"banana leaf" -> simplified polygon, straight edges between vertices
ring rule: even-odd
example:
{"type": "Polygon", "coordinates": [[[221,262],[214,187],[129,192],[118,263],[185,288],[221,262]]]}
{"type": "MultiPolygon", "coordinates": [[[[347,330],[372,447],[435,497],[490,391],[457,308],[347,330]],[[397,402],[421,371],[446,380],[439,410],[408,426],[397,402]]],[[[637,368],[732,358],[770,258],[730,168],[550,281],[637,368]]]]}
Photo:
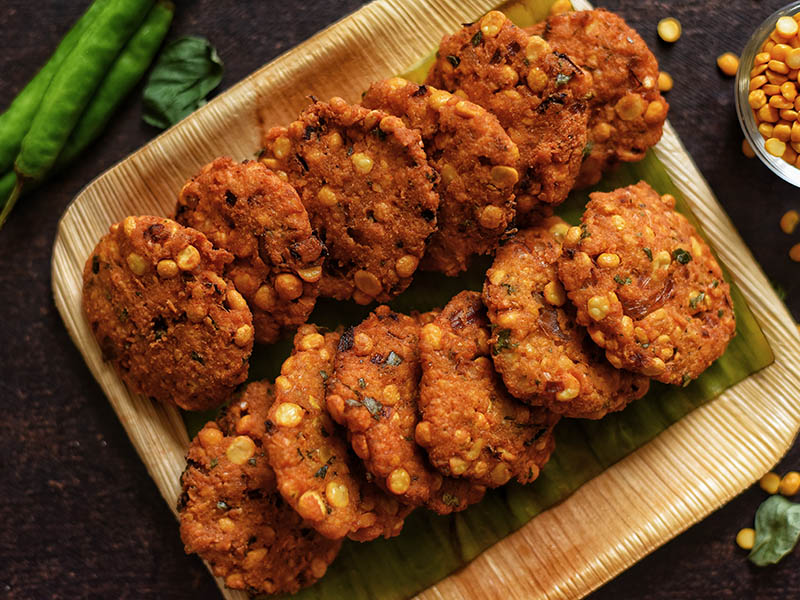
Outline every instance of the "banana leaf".
{"type": "MultiPolygon", "coordinates": [[[[487,493],[483,501],[456,515],[443,516],[419,509],[409,516],[401,535],[388,541],[381,539],[367,544],[345,541],[340,554],[321,581],[293,597],[308,600],[406,599],[449,575],[550,506],[560,502],[585,483],[644,444],[696,408],[714,399],[723,391],[773,362],[773,353],[738,287],[731,285],[738,331],[724,355],[696,380],[684,388],[654,383],[645,397],[626,408],[599,421],[563,419],[556,428],[556,451],[535,483],[525,486],[513,483],[487,493]]],[[[654,153],[650,151],[642,162],[623,165],[590,190],[574,191],[556,213],[569,222],[578,223],[590,191],[606,191],[645,180],[661,194],[670,193],[676,197],[678,209],[698,226],[683,197],[654,153]]],[[[480,290],[490,258],[477,259],[468,272],[454,279],[427,272],[418,273],[411,287],[392,303],[393,309],[404,312],[442,307],[452,296],[464,289],[480,290]]],[[[332,328],[359,323],[370,311],[369,307],[321,299],[309,321],[332,328]]],[[[251,360],[250,379],[275,378],[279,373],[281,364],[291,351],[290,338],[268,347],[257,347],[251,360]]],[[[550,1],[522,0],[501,7],[517,25],[528,26],[546,17],[550,1]]],[[[193,436],[215,413],[184,413],[189,435],[193,436]]],[[[433,52],[403,76],[421,82],[433,59],[433,52]]]]}

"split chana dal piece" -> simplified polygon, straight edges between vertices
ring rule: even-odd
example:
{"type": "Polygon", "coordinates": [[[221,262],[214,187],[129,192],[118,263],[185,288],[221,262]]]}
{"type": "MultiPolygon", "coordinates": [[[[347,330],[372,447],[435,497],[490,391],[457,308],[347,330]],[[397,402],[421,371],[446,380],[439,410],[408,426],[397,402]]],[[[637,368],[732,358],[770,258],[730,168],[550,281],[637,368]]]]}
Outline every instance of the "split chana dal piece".
{"type": "Polygon", "coordinates": [[[438,228],[428,241],[423,268],[454,276],[467,269],[471,255],[492,253],[515,216],[514,187],[520,178],[517,168],[519,150],[495,117],[479,105],[431,86],[418,85],[399,77],[372,83],[362,99],[362,105],[371,109],[379,109],[401,118],[408,127],[419,130],[429,163],[439,175],[438,191],[440,199],[437,221],[438,228]]]}
{"type": "Polygon", "coordinates": [[[264,420],[275,395],[272,386],[266,382],[250,383],[240,398],[234,399],[226,415],[218,421],[206,424],[191,443],[186,456],[187,466],[181,477],[182,493],[178,501],[181,536],[187,553],[195,553],[208,562],[214,575],[222,578],[228,588],[245,591],[252,595],[261,594],[294,593],[320,579],[338,553],[342,541],[327,539],[311,529],[293,509],[284,502],[277,491],[275,475],[263,444],[264,420]]]}
{"type": "Polygon", "coordinates": [[[210,241],[199,231],[181,226],[173,220],[151,216],[130,216],[112,226],[87,259],[83,274],[83,307],[91,330],[99,345],[104,359],[111,362],[130,390],[166,404],[176,405],[187,410],[205,410],[218,406],[227,400],[239,384],[245,381],[254,338],[252,315],[243,297],[223,274],[232,257],[227,251],[214,249],[210,241]]]}
{"type": "Polygon", "coordinates": [[[517,213],[523,221],[540,206],[561,204],[572,188],[578,173],[587,139],[587,102],[590,92],[590,79],[571,58],[561,53],[539,36],[530,36],[498,11],[491,11],[477,21],[442,39],[435,62],[428,75],[426,83],[468,99],[495,114],[520,151],[519,180],[516,185],[517,213]]]}
{"type": "Polygon", "coordinates": [[[722,271],[707,244],[685,217],[675,211],[675,198],[668,194],[661,196],[644,181],[612,192],[591,194],[580,226],[571,227],[564,236],[562,256],[559,261],[559,276],[569,298],[577,308],[577,321],[588,328],[592,340],[603,349],[612,365],[646,375],[664,383],[685,385],[697,377],[722,354],[735,333],[735,319],[729,285],[724,281],[722,271]]]}
{"type": "Polygon", "coordinates": [[[418,346],[421,324],[416,318],[394,312],[387,306],[381,306],[363,322],[343,334],[337,355],[334,373],[328,384],[327,406],[332,417],[346,428],[353,448],[378,485],[407,505],[419,506],[426,505],[441,515],[463,509],[481,499],[486,488],[466,481],[443,477],[430,463],[425,452],[414,440],[414,433],[419,420],[418,400],[421,371],[418,346]]]}
{"type": "Polygon", "coordinates": [[[201,169],[181,190],[176,209],[176,220],[205,234],[217,248],[225,249],[234,255],[234,261],[226,266],[225,274],[245,298],[253,313],[256,341],[263,343],[275,343],[283,329],[297,326],[305,322],[315,306],[322,270],[323,246],[311,229],[307,213],[295,190],[258,161],[235,162],[229,158],[218,158],[201,169]]]}
{"type": "MultiPolygon", "coordinates": [[[[487,272],[482,295],[493,327],[490,342],[494,364],[510,393],[517,398],[534,406],[543,406],[566,417],[600,419],[608,413],[621,410],[632,401],[642,397],[649,389],[649,378],[614,368],[604,357],[602,349],[592,343],[585,328],[576,322],[575,308],[567,301],[566,293],[558,278],[557,262],[561,254],[561,241],[570,227],[558,217],[551,217],[535,227],[521,231],[499,249],[492,266],[487,272]]],[[[598,263],[611,264],[619,259],[610,254],[598,257],[598,263]]]]}
{"type": "Polygon", "coordinates": [[[426,240],[435,230],[439,199],[433,187],[439,178],[428,164],[419,132],[408,128],[401,119],[381,111],[348,104],[342,98],[332,98],[329,103],[314,102],[288,128],[276,127],[265,133],[262,162],[288,180],[295,188],[308,212],[312,226],[325,244],[328,250],[319,289],[323,296],[344,300],[351,298],[360,304],[389,301],[408,287],[424,253],[426,240]]]}
{"type": "Polygon", "coordinates": [[[422,328],[420,343],[422,374],[419,401],[422,417],[415,431],[415,441],[426,449],[433,465],[447,476],[464,478],[488,487],[499,487],[515,477],[520,483],[528,483],[536,479],[555,447],[553,429],[560,416],[545,409],[526,405],[509,395],[494,369],[490,355],[490,325],[479,293],[466,291],[456,295],[433,321],[422,328]]]}
{"type": "Polygon", "coordinates": [[[556,51],[565,53],[585,71],[591,74],[592,93],[589,105],[588,140],[576,187],[587,187],[598,182],[604,173],[619,162],[635,162],[643,159],[648,149],[659,141],[669,106],[660,93],[660,85],[671,88],[671,77],[667,80],[660,74],[656,58],[636,31],[617,15],[605,10],[597,9],[555,15],[525,31],[544,38],[556,51]]]}
{"type": "Polygon", "coordinates": [[[276,399],[269,412],[266,428],[266,444],[281,496],[313,527],[327,538],[337,539],[349,536],[362,541],[380,536],[391,537],[400,533],[405,516],[410,511],[367,480],[356,458],[349,451],[343,433],[335,424],[325,408],[325,385],[333,370],[335,353],[340,337],[338,333],[322,333],[315,326],[308,324],[300,327],[295,337],[292,355],[283,363],[280,376],[275,381],[276,399]]]}

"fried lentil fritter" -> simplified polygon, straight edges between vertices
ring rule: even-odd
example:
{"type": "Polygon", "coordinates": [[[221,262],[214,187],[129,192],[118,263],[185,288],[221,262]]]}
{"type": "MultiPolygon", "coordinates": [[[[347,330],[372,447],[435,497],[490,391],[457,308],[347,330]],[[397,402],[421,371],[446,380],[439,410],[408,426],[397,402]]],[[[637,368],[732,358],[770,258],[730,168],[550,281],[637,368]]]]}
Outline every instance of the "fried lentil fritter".
{"type": "Polygon", "coordinates": [[[519,178],[517,167],[519,151],[516,145],[508,136],[494,115],[478,105],[429,86],[420,86],[399,77],[372,83],[361,103],[367,108],[383,110],[401,118],[408,127],[419,130],[429,162],[440,176],[438,188],[440,202],[437,217],[438,229],[430,238],[422,264],[423,268],[440,271],[452,277],[467,269],[471,255],[492,253],[515,214],[513,189],[519,178]]]}
{"type": "Polygon", "coordinates": [[[272,386],[263,381],[249,385],[240,399],[234,402],[233,409],[220,423],[210,422],[196,436],[187,452],[187,466],[181,478],[182,494],[178,503],[181,536],[188,553],[196,553],[210,564],[214,574],[223,578],[227,587],[258,594],[293,593],[321,578],[338,553],[342,541],[328,540],[310,528],[281,498],[276,489],[275,476],[262,445],[266,412],[274,398],[272,386]]]}
{"type": "Polygon", "coordinates": [[[516,187],[518,214],[524,216],[540,204],[559,204],[566,198],[578,174],[587,137],[587,100],[590,90],[591,77],[583,72],[567,55],[558,52],[539,36],[530,36],[497,11],[491,11],[477,22],[443,38],[434,64],[425,83],[468,98],[493,113],[520,150],[520,179],[516,187]]]}
{"type": "Polygon", "coordinates": [[[333,540],[347,536],[363,541],[382,535],[388,538],[400,532],[407,510],[368,481],[357,465],[358,461],[349,451],[342,432],[336,427],[325,408],[325,382],[332,373],[339,333],[321,334],[314,325],[303,325],[298,330],[292,355],[285,361],[275,382],[276,400],[269,411],[266,442],[272,466],[276,473],[279,491],[287,502],[320,533],[333,540]]]}
{"type": "Polygon", "coordinates": [[[439,198],[432,188],[438,177],[428,164],[419,133],[405,126],[401,120],[384,112],[347,104],[342,98],[332,98],[329,103],[314,102],[288,128],[276,127],[265,133],[263,161],[269,167],[286,174],[288,180],[297,190],[308,212],[312,225],[326,245],[329,253],[324,265],[321,287],[321,295],[342,300],[350,298],[361,304],[387,301],[407,288],[425,250],[425,241],[435,229],[439,198]]]}
{"type": "Polygon", "coordinates": [[[420,404],[422,419],[416,428],[415,437],[417,442],[427,449],[431,462],[445,475],[465,478],[489,487],[504,485],[513,476],[523,484],[534,480],[554,449],[553,429],[560,417],[542,408],[528,406],[510,396],[494,370],[490,356],[489,323],[479,293],[465,291],[454,297],[433,322],[423,327],[420,340],[420,352],[423,372],[420,390],[420,404]]]}
{"type": "Polygon", "coordinates": [[[463,480],[444,479],[431,465],[424,451],[414,440],[415,427],[419,421],[418,398],[421,373],[418,348],[420,325],[415,318],[393,312],[388,306],[381,306],[363,322],[344,334],[336,358],[334,374],[328,384],[327,406],[332,417],[347,428],[352,446],[378,484],[405,504],[414,506],[427,505],[440,514],[462,509],[482,498],[485,488],[463,480]]]}
{"type": "Polygon", "coordinates": [[[575,309],[567,300],[565,292],[557,277],[557,261],[561,254],[561,241],[569,226],[558,217],[551,217],[536,227],[523,230],[499,249],[492,267],[488,270],[483,295],[493,327],[490,343],[495,366],[511,395],[532,405],[545,407],[554,412],[568,417],[598,419],[610,412],[620,410],[630,402],[643,396],[650,385],[647,377],[616,369],[606,360],[601,349],[592,342],[584,328],[575,322],[575,309]]]}
{"type": "Polygon", "coordinates": [[[202,233],[182,226],[169,219],[149,216],[131,217],[111,226],[88,258],[83,272],[83,306],[91,329],[106,360],[110,361],[131,391],[189,410],[202,410],[218,406],[229,398],[235,387],[246,379],[254,334],[251,314],[243,297],[235,289],[232,283],[221,276],[232,257],[227,251],[216,250],[202,233]]]}
{"type": "Polygon", "coordinates": [[[315,305],[322,270],[323,246],[312,232],[307,213],[294,189],[260,162],[252,161],[237,163],[229,158],[219,158],[204,166],[181,190],[176,209],[176,220],[187,227],[192,227],[204,233],[215,246],[231,252],[236,259],[226,267],[225,276],[232,279],[236,288],[246,299],[253,312],[256,340],[263,343],[271,343],[277,340],[283,327],[295,327],[305,322],[315,305]]]}
{"type": "Polygon", "coordinates": [[[620,16],[602,9],[564,13],[553,16],[526,31],[541,36],[558,51],[566,53],[581,67],[592,74],[593,96],[589,102],[590,110],[587,152],[575,187],[585,187],[598,183],[604,171],[620,161],[631,162],[643,159],[647,150],[659,141],[669,106],[658,90],[657,82],[659,70],[656,58],[641,38],[620,16]]]}
{"type": "Polygon", "coordinates": [[[643,374],[665,383],[684,384],[697,377],[722,354],[735,333],[735,320],[729,285],[724,281],[722,271],[707,245],[687,219],[674,210],[675,200],[671,195],[660,196],[646,182],[608,192],[592,194],[580,227],[569,228],[564,240],[564,252],[559,262],[559,276],[577,310],[577,321],[587,327],[594,342],[605,349],[607,358],[615,366],[643,374]]]}

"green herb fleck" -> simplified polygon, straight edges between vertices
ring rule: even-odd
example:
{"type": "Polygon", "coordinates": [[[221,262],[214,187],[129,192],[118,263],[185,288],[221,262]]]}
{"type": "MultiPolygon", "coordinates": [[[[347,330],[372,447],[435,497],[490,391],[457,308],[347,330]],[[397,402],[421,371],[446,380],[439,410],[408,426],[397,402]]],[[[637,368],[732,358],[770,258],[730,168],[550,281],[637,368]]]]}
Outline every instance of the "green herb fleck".
{"type": "Polygon", "coordinates": [[[210,468],[215,468],[218,464],[218,459],[216,458],[212,458],[210,462],[210,468]]]}
{"type": "Polygon", "coordinates": [[[700,293],[690,300],[689,304],[692,309],[694,309],[703,301],[705,297],[705,293],[704,292],[700,292],[700,293]]]}
{"type": "Polygon", "coordinates": [[[314,475],[315,478],[325,479],[329,466],[326,464],[321,467],[318,470],[314,475]]]}
{"type": "Polygon", "coordinates": [[[446,59],[447,59],[454,68],[458,67],[460,63],[460,58],[454,55],[447,55],[446,59]]]}
{"type": "Polygon", "coordinates": [[[591,236],[591,233],[588,231],[588,227],[586,223],[582,223],[580,226],[581,232],[580,239],[582,240],[587,238],[591,236]]]}
{"type": "Polygon", "coordinates": [[[571,80],[572,76],[562,73],[558,73],[556,79],[556,86],[559,87],[565,85],[571,80]]]}
{"type": "Polygon", "coordinates": [[[461,503],[458,497],[452,494],[446,493],[442,493],[442,501],[445,505],[453,507],[458,507],[461,503]]]}
{"type": "Polygon", "coordinates": [[[689,263],[692,259],[691,254],[687,251],[681,248],[678,248],[673,251],[672,256],[673,260],[674,260],[680,264],[685,265],[689,263]]]}
{"type": "Polygon", "coordinates": [[[514,294],[518,291],[516,287],[512,285],[507,283],[504,283],[500,286],[506,289],[508,295],[514,294]]]}
{"type": "Polygon", "coordinates": [[[494,345],[494,354],[497,355],[502,351],[506,349],[513,349],[517,344],[510,341],[511,329],[500,329],[497,333],[497,340],[494,345]]]}
{"type": "Polygon", "coordinates": [[[323,381],[326,381],[328,378],[329,377],[328,373],[324,370],[320,370],[319,373],[323,381]]]}
{"type": "Polygon", "coordinates": [[[590,139],[585,145],[582,151],[582,157],[584,158],[588,156],[591,152],[593,148],[594,144],[590,139]]]}
{"type": "Polygon", "coordinates": [[[366,388],[366,381],[362,378],[358,378],[358,383],[359,387],[363,389],[366,388]]]}
{"type": "Polygon", "coordinates": [[[633,282],[632,281],[631,277],[629,276],[624,279],[619,275],[617,274],[613,278],[616,283],[620,285],[629,285],[633,282]]]}
{"type": "Polygon", "coordinates": [[[230,510],[230,507],[225,501],[219,500],[216,505],[218,509],[223,510],[230,510]]]}
{"type": "Polygon", "coordinates": [[[203,357],[195,351],[192,351],[190,357],[191,355],[191,359],[203,365],[205,364],[203,357]]]}
{"type": "Polygon", "coordinates": [[[478,46],[481,42],[483,37],[482,31],[478,30],[473,36],[471,39],[471,45],[474,47],[478,46]]]}
{"type": "Polygon", "coordinates": [[[652,262],[653,258],[652,250],[648,247],[644,247],[646,248],[643,248],[643,251],[650,261],[652,262]]]}

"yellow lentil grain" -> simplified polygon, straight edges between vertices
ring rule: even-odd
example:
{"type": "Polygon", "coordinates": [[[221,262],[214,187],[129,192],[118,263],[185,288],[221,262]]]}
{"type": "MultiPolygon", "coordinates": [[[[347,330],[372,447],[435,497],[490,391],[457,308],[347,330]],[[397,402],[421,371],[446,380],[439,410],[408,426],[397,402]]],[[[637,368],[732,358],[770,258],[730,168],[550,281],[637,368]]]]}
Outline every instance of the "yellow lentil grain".
{"type": "Polygon", "coordinates": [[[768,153],[774,156],[778,157],[782,157],[786,150],[786,143],[775,137],[768,139],[765,143],[765,148],[768,153]]]}
{"type": "Polygon", "coordinates": [[[573,10],[570,0],[556,0],[552,5],[549,11],[550,15],[555,15],[564,13],[569,12],[573,10]]]}
{"type": "Polygon", "coordinates": [[[800,243],[793,245],[789,251],[789,255],[790,259],[796,262],[800,262],[800,243]]]}
{"type": "Polygon", "coordinates": [[[726,76],[734,76],[737,71],[739,63],[739,58],[734,54],[730,52],[726,52],[719,56],[716,61],[719,68],[726,76]]]}
{"type": "Polygon", "coordinates": [[[749,143],[745,138],[742,142],[742,152],[747,158],[751,158],[755,157],[755,153],[749,143]]]}
{"type": "Polygon", "coordinates": [[[772,137],[776,138],[783,142],[787,142],[790,140],[791,132],[791,128],[788,124],[784,123],[779,123],[774,126],[773,131],[772,137]]]}
{"type": "Polygon", "coordinates": [[[800,69],[800,47],[796,47],[791,50],[787,53],[785,57],[785,61],[787,65],[790,69],[800,69]]]}
{"type": "Polygon", "coordinates": [[[790,38],[797,34],[798,30],[798,22],[790,16],[782,16],[777,20],[775,29],[779,35],[785,38],[790,38]]]}
{"type": "Polygon", "coordinates": [[[766,139],[771,138],[774,127],[771,123],[760,123],[758,127],[759,133],[766,139]]]}
{"type": "Polygon", "coordinates": [[[792,234],[800,221],[800,214],[795,210],[789,210],[781,217],[780,222],[780,227],[782,231],[786,234],[792,234]]]}
{"type": "MultiPolygon", "coordinates": [[[[659,91],[664,92],[670,91],[673,87],[673,79],[669,73],[663,71],[659,72],[657,83],[659,91]]],[[[765,83],[767,78],[764,78],[765,83]]]]}
{"type": "Polygon", "coordinates": [[[781,479],[779,475],[773,472],[768,472],[759,480],[759,484],[762,489],[766,492],[770,494],[775,494],[778,492],[781,479]]]}
{"type": "Polygon", "coordinates": [[[791,471],[786,473],[781,480],[779,488],[780,493],[785,496],[794,496],[800,489],[800,473],[795,471],[791,471]]]}
{"type": "Polygon", "coordinates": [[[792,49],[792,47],[786,44],[781,41],[773,45],[769,51],[771,60],[784,61],[786,57],[792,49]]]}
{"type": "Polygon", "coordinates": [[[666,42],[673,43],[677,41],[680,38],[682,30],[680,22],[676,19],[672,17],[667,17],[659,20],[657,27],[657,31],[660,38],[666,42]]]}
{"type": "Polygon", "coordinates": [[[739,547],[745,550],[750,550],[753,548],[755,540],[755,530],[751,528],[743,528],[737,533],[736,538],[736,542],[739,547]]]}

